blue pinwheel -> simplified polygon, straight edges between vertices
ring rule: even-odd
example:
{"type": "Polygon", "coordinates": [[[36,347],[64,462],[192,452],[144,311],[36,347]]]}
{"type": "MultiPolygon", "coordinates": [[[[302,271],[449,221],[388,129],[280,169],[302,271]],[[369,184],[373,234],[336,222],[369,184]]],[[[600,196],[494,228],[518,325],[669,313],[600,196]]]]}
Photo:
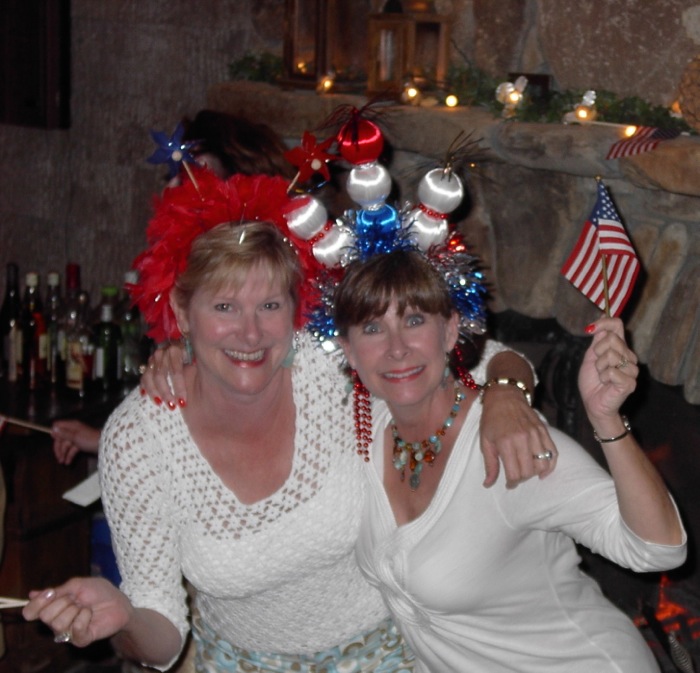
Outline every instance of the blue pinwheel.
{"type": "Polygon", "coordinates": [[[184,128],[180,122],[171,136],[161,131],[151,131],[151,137],[158,147],[147,160],[151,164],[160,164],[167,163],[169,171],[169,179],[174,178],[179,172],[179,167],[183,162],[194,163],[195,159],[191,152],[192,148],[196,145],[196,141],[183,141],[184,128]]]}

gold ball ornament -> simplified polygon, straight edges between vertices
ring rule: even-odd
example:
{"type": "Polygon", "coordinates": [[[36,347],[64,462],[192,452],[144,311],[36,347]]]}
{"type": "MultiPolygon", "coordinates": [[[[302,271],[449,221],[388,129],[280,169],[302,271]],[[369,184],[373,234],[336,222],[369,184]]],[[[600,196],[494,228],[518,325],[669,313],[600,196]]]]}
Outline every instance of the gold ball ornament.
{"type": "Polygon", "coordinates": [[[681,78],[679,89],[679,104],[684,119],[695,131],[700,131],[700,54],[688,63],[681,78]]]}

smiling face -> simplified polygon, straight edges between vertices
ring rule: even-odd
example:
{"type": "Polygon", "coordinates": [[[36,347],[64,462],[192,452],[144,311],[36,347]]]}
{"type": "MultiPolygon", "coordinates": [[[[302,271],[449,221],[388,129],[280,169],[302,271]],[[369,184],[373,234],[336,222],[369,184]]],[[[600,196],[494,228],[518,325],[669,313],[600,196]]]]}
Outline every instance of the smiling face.
{"type": "Polygon", "coordinates": [[[348,362],[357,372],[361,380],[372,394],[387,401],[393,412],[400,407],[413,407],[430,400],[443,381],[445,365],[445,354],[454,347],[458,335],[456,313],[449,318],[409,306],[401,312],[398,300],[392,298],[385,313],[349,328],[345,337],[341,340],[348,362]]]}
{"type": "Polygon", "coordinates": [[[189,336],[197,361],[197,373],[201,384],[208,385],[212,384],[236,394],[255,395],[265,390],[280,374],[282,364],[292,346],[293,332],[294,303],[290,294],[264,265],[260,264],[251,268],[240,287],[225,286],[218,289],[201,288],[194,292],[186,309],[176,308],[178,324],[189,336]]]}
{"type": "Polygon", "coordinates": [[[223,224],[198,237],[193,243],[185,271],[179,276],[169,299],[181,332],[189,337],[197,362],[197,375],[199,383],[219,385],[223,391],[253,395],[262,391],[281,373],[280,368],[292,345],[293,329],[301,272],[295,252],[277,229],[271,224],[258,222],[238,225],[223,224]]]}
{"type": "Polygon", "coordinates": [[[377,396],[386,399],[390,406],[417,404],[442,383],[445,367],[445,354],[453,349],[458,336],[458,317],[452,306],[448,290],[442,278],[418,251],[398,250],[350,265],[335,294],[335,320],[348,361],[368,389],[377,396]]]}

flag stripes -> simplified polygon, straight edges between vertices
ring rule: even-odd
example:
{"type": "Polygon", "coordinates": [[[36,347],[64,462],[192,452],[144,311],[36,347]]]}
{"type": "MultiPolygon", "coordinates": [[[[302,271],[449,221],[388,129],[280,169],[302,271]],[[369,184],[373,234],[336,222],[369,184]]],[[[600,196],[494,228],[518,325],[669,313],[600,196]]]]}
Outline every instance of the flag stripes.
{"type": "Polygon", "coordinates": [[[581,234],[571,254],[563,266],[561,272],[574,286],[602,310],[615,317],[621,313],[631,294],[640,266],[634,249],[602,181],[598,181],[598,197],[591,215],[585,223],[581,234]]]}
{"type": "Polygon", "coordinates": [[[659,129],[655,127],[639,126],[633,136],[618,141],[611,146],[605,159],[617,159],[650,151],[656,148],[661,141],[672,139],[678,136],[680,132],[674,129],[659,129]]]}

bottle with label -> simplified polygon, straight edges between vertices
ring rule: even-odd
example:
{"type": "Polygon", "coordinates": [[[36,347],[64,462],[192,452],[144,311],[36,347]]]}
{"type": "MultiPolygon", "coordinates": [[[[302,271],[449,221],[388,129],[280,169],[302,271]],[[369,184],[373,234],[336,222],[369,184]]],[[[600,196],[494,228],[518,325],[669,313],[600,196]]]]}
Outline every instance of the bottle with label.
{"type": "Polygon", "coordinates": [[[105,391],[114,390],[121,378],[122,368],[122,340],[121,331],[114,319],[114,308],[117,292],[117,288],[113,286],[104,286],[102,290],[102,301],[100,305],[100,318],[95,328],[95,344],[94,379],[105,391]]]}
{"type": "Polygon", "coordinates": [[[52,271],[47,274],[47,292],[45,304],[45,319],[47,335],[47,378],[52,387],[62,386],[65,379],[65,369],[62,354],[65,350],[65,329],[63,317],[64,306],[60,286],[60,276],[58,272],[52,271]]]}
{"type": "Polygon", "coordinates": [[[0,336],[2,340],[0,358],[0,378],[4,378],[10,382],[18,381],[18,354],[21,358],[20,321],[21,304],[20,299],[18,266],[14,263],[8,263],[6,267],[6,277],[5,294],[0,314],[0,336]]]}
{"type": "Polygon", "coordinates": [[[90,312],[89,296],[85,291],[79,291],[74,312],[71,308],[67,311],[66,332],[66,387],[77,393],[80,397],[84,396],[92,380],[94,354],[95,348],[93,334],[88,321],[90,312]]]}
{"type": "Polygon", "coordinates": [[[122,379],[126,388],[130,388],[136,384],[140,377],[139,367],[142,363],[141,342],[143,334],[141,314],[137,306],[133,304],[126,288],[138,282],[138,271],[130,270],[124,274],[124,284],[117,311],[117,320],[120,327],[122,339],[122,379]]]}
{"type": "Polygon", "coordinates": [[[40,294],[39,283],[39,275],[35,272],[28,272],[25,279],[25,291],[22,304],[21,319],[22,344],[21,373],[22,379],[30,390],[34,390],[40,387],[44,383],[47,369],[48,342],[43,312],[43,306],[40,294]]]}

